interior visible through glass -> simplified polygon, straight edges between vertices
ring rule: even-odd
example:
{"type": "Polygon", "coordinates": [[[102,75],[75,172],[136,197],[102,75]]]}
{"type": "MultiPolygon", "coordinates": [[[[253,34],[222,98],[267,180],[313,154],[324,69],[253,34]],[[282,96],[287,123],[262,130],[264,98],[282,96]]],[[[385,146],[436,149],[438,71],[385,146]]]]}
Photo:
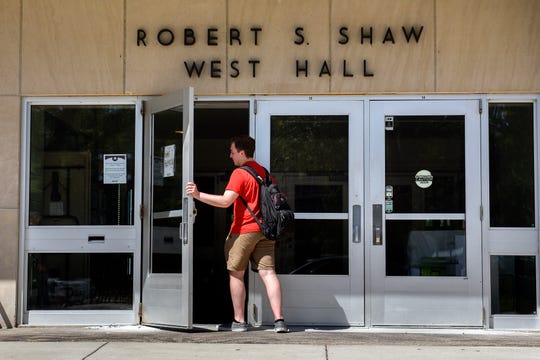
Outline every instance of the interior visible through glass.
{"type": "Polygon", "coordinates": [[[534,174],[534,136],[533,103],[491,103],[489,107],[489,149],[490,227],[535,227],[535,197],[534,174]]]}
{"type": "Polygon", "coordinates": [[[393,202],[393,208],[386,212],[400,213],[465,213],[465,137],[464,116],[394,116],[393,126],[387,126],[385,138],[385,161],[386,181],[385,186],[391,186],[392,193],[389,199],[393,202]]]}
{"type": "Polygon", "coordinates": [[[152,171],[153,177],[152,190],[152,218],[151,271],[155,273],[182,273],[182,245],[179,233],[179,227],[182,220],[182,154],[183,134],[182,113],[181,109],[174,109],[153,114],[153,154],[152,171]]]}
{"type": "Polygon", "coordinates": [[[491,314],[537,314],[536,269],[536,256],[530,256],[491,255],[491,314]]]}
{"type": "Polygon", "coordinates": [[[134,215],[133,194],[135,141],[135,105],[32,105],[31,110],[29,225],[132,225],[134,215]]]}
{"type": "Polygon", "coordinates": [[[129,253],[30,253],[28,260],[28,277],[27,310],[131,310],[133,306],[133,254],[129,253]]]}
{"type": "Polygon", "coordinates": [[[287,194],[289,203],[295,212],[318,214],[317,219],[304,219],[295,221],[295,228],[283,239],[276,244],[276,268],[280,274],[348,275],[348,224],[346,220],[333,219],[327,214],[348,213],[348,167],[349,159],[348,116],[341,115],[295,116],[271,116],[271,128],[270,161],[271,171],[281,190],[287,194]]]}
{"type": "Polygon", "coordinates": [[[466,276],[466,261],[465,226],[464,221],[450,220],[422,220],[418,221],[410,220],[386,220],[386,275],[391,276],[466,276]]]}

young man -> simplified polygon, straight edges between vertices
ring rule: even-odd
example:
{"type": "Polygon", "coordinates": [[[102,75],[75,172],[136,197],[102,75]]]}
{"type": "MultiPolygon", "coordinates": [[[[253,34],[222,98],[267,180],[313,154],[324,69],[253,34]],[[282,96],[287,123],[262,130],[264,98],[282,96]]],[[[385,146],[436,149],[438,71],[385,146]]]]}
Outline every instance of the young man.
{"type": "MultiPolygon", "coordinates": [[[[246,290],[244,282],[244,274],[251,259],[252,270],[259,273],[266,289],[275,320],[274,325],[274,331],[280,333],[289,332],[283,319],[282,308],[282,296],[280,283],[274,268],[274,242],[264,237],[258,225],[242,201],[241,197],[246,201],[255,214],[260,214],[259,191],[259,185],[252,175],[245,170],[237,168],[233,171],[223,195],[209,194],[199,191],[195,183],[189,181],[186,186],[186,193],[196,199],[211,206],[226,208],[234,203],[234,217],[229,234],[226,239],[224,248],[227,267],[229,273],[230,287],[234,313],[234,320],[231,325],[231,331],[247,331],[248,326],[246,322],[244,309],[246,296],[246,290]]],[[[231,139],[230,146],[230,157],[236,167],[246,165],[251,167],[264,178],[265,174],[264,168],[253,159],[255,148],[255,140],[248,136],[239,136],[231,139]]]]}

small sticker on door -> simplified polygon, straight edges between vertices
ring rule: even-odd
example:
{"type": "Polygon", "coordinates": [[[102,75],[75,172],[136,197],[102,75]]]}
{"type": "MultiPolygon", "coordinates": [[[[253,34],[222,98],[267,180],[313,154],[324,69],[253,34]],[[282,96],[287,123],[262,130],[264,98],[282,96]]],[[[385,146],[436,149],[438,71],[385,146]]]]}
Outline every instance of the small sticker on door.
{"type": "Polygon", "coordinates": [[[428,170],[423,169],[423,170],[418,171],[415,176],[415,181],[417,186],[423,189],[429,188],[432,185],[433,181],[433,177],[430,171],[428,170]]]}

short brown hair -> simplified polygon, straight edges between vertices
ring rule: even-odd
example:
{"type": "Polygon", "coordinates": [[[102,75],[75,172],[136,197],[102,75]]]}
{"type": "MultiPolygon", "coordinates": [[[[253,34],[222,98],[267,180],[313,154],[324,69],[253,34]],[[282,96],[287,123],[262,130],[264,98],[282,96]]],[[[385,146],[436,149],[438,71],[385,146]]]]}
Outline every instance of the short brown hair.
{"type": "Polygon", "coordinates": [[[236,136],[231,138],[230,143],[231,145],[234,144],[237,150],[240,151],[244,151],[246,156],[246,157],[251,158],[254,156],[255,148],[255,141],[254,139],[247,135],[239,135],[241,136],[236,136]]]}

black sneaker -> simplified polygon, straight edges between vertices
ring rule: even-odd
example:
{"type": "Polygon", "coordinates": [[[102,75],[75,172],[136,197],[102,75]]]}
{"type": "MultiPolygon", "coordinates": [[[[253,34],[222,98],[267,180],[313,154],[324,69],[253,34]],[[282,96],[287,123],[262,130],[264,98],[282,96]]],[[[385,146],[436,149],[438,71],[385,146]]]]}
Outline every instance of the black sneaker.
{"type": "Polygon", "coordinates": [[[285,333],[289,332],[288,328],[283,319],[279,319],[274,322],[274,332],[277,333],[285,333]]]}

